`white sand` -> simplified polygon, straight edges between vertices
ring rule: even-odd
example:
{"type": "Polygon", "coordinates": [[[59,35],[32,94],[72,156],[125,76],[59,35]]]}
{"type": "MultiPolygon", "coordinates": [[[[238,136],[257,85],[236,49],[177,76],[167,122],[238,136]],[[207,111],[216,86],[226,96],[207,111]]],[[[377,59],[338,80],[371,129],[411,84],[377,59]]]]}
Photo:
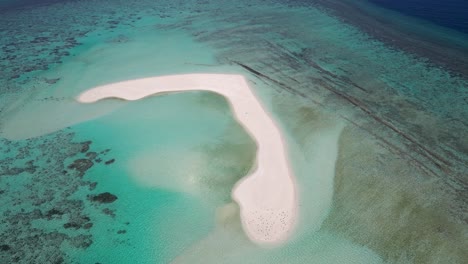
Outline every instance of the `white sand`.
{"type": "Polygon", "coordinates": [[[293,176],[288,163],[285,145],[278,127],[256,97],[243,77],[239,75],[211,74],[189,74],[147,78],[116,83],[97,87],[84,92],[78,97],[78,101],[84,103],[91,103],[106,98],[119,98],[127,100],[136,100],[159,93],[178,92],[192,90],[202,90],[215,92],[224,96],[228,99],[237,119],[257,142],[257,165],[254,171],[236,184],[232,194],[233,199],[239,204],[242,224],[247,235],[253,242],[275,244],[286,240],[294,227],[297,216],[297,194],[293,176]]]}

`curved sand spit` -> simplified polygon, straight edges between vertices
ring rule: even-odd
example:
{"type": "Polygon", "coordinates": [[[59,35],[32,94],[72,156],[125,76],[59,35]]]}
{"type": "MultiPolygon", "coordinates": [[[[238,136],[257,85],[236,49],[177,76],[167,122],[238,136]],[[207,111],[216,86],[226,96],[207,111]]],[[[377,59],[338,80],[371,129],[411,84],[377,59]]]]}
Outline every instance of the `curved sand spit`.
{"type": "Polygon", "coordinates": [[[279,129],[254,94],[243,77],[239,75],[211,74],[188,74],[147,78],[116,83],[97,87],[84,92],[78,97],[78,101],[84,103],[91,103],[106,98],[114,97],[129,100],[136,100],[159,93],[178,92],[192,90],[202,90],[214,92],[225,96],[229,101],[237,119],[257,142],[257,166],[253,172],[239,181],[233,190],[232,197],[239,204],[242,224],[245,231],[251,240],[258,243],[278,243],[285,240],[293,229],[297,215],[297,206],[296,191],[293,176],[288,163],[285,146],[279,129]]]}

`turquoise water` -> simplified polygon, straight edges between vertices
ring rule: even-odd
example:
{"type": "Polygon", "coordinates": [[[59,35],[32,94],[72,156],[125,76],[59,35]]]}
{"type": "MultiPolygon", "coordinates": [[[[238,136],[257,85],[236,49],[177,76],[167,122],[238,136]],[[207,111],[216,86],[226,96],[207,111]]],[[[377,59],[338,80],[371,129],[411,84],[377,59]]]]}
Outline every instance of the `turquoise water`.
{"type": "MultiPolygon", "coordinates": [[[[88,1],[46,3],[1,10],[0,21],[0,203],[0,263],[466,263],[467,233],[467,96],[468,80],[463,70],[467,55],[463,50],[453,48],[467,36],[434,26],[430,38],[422,38],[412,47],[420,53],[385,41],[388,33],[399,43],[406,43],[405,32],[379,26],[380,33],[371,34],[362,24],[370,18],[353,12],[353,20],[339,14],[346,9],[335,1],[323,2],[250,1],[244,2],[202,1],[88,1]],[[288,146],[288,153],[298,186],[300,218],[295,232],[286,244],[267,249],[249,241],[241,228],[237,206],[230,197],[234,184],[254,166],[256,144],[233,117],[227,101],[221,96],[206,92],[168,94],[132,102],[110,99],[91,104],[80,104],[75,99],[78,94],[97,85],[145,77],[185,73],[227,73],[242,74],[281,127],[288,146]],[[433,42],[436,37],[446,41],[442,54],[458,54],[450,68],[435,58],[433,42]]],[[[428,22],[417,22],[411,29],[427,28],[428,22]]]]}

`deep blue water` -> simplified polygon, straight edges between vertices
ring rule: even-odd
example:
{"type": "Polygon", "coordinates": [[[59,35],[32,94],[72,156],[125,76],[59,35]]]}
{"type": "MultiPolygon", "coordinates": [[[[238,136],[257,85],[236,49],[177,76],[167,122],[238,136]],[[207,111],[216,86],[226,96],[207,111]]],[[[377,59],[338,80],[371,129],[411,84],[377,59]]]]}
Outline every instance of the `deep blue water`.
{"type": "MultiPolygon", "coordinates": [[[[407,15],[412,16],[430,21],[441,26],[447,27],[464,33],[468,34],[468,0],[386,0],[368,0],[368,1],[385,8],[400,12],[407,15]]],[[[0,0],[0,10],[3,9],[15,8],[28,6],[49,4],[51,3],[63,1],[64,0],[0,0]]]]}
{"type": "Polygon", "coordinates": [[[385,8],[389,9],[411,16],[427,20],[436,24],[468,34],[468,0],[368,0],[371,2],[385,8]]]}

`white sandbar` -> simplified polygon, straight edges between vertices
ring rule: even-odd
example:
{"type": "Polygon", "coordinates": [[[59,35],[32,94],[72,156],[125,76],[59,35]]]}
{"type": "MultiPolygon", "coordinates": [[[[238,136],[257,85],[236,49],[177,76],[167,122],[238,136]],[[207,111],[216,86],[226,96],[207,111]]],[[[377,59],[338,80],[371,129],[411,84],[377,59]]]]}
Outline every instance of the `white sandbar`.
{"type": "Polygon", "coordinates": [[[293,176],[287,158],[286,148],[279,128],[265,110],[243,77],[239,75],[211,74],[189,74],[146,78],[121,82],[97,87],[84,92],[78,97],[78,101],[84,103],[91,103],[106,98],[119,98],[127,100],[136,100],[159,93],[176,92],[195,90],[211,91],[225,96],[229,101],[236,118],[257,142],[257,158],[256,167],[251,174],[241,179],[236,185],[232,193],[232,198],[240,205],[240,213],[243,229],[251,240],[258,243],[278,243],[287,239],[294,227],[297,216],[297,194],[293,176]]]}

